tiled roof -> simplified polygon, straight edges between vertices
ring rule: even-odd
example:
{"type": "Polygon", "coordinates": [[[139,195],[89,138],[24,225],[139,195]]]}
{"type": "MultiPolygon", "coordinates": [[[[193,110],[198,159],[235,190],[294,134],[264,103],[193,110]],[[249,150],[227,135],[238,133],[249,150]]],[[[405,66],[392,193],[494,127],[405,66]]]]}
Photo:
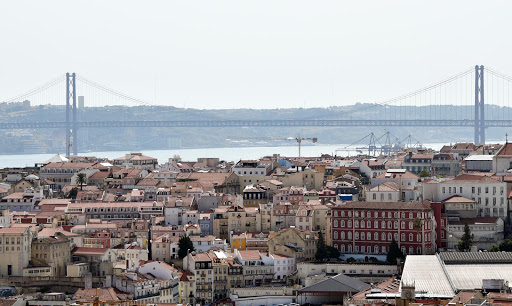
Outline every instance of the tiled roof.
{"type": "Polygon", "coordinates": [[[246,261],[257,260],[261,260],[260,252],[257,250],[241,250],[243,251],[239,251],[240,256],[242,260],[246,261]]]}
{"type": "Polygon", "coordinates": [[[72,251],[71,253],[73,254],[82,255],[103,255],[109,249],[105,248],[91,248],[79,247],[75,247],[72,251]]]}
{"type": "Polygon", "coordinates": [[[26,228],[27,227],[20,227],[18,228],[14,227],[11,227],[7,228],[0,228],[0,234],[21,234],[25,232],[26,228]]]}
{"type": "Polygon", "coordinates": [[[473,203],[476,201],[457,195],[455,195],[448,198],[441,202],[448,203],[473,203]]]}
{"type": "Polygon", "coordinates": [[[382,210],[422,210],[426,209],[428,210],[431,208],[430,201],[427,200],[422,202],[373,202],[353,201],[347,202],[344,204],[333,206],[332,209],[353,209],[351,208],[359,209],[382,210]]]}
{"type": "Polygon", "coordinates": [[[508,142],[504,145],[503,145],[497,153],[496,156],[505,157],[512,157],[512,143],[508,143],[508,142]]]}
{"type": "Polygon", "coordinates": [[[57,163],[50,163],[43,166],[42,168],[60,168],[69,169],[74,168],[72,169],[81,168],[85,168],[93,166],[96,163],[86,162],[78,162],[74,163],[68,162],[62,162],[57,163]]]}

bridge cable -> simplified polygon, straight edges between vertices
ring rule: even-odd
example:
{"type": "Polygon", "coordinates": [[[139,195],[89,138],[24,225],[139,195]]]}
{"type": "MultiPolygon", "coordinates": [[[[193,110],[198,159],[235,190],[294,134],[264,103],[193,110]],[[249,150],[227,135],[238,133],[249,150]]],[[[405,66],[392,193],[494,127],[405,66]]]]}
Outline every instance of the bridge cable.
{"type": "Polygon", "coordinates": [[[65,75],[60,75],[60,76],[50,81],[28,91],[24,93],[9,99],[2,101],[5,102],[17,102],[22,99],[32,96],[35,94],[42,92],[58,84],[63,81],[65,81],[65,75]]]}

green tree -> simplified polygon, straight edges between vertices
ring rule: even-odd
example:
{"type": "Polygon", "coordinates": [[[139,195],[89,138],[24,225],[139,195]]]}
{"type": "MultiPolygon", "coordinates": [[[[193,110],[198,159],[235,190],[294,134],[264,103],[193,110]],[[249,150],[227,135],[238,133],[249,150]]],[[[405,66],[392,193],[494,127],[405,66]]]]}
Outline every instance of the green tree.
{"type": "Polygon", "coordinates": [[[493,245],[489,250],[489,252],[499,252],[500,250],[498,246],[497,245],[493,245]]]}
{"type": "Polygon", "coordinates": [[[429,171],[425,169],[424,169],[419,173],[419,177],[430,177],[431,175],[429,171]]]}
{"type": "Polygon", "coordinates": [[[319,231],[318,237],[317,248],[315,255],[315,259],[320,260],[321,260],[325,259],[329,257],[328,251],[323,235],[322,231],[319,231]]]}
{"type": "Polygon", "coordinates": [[[188,236],[184,236],[180,238],[178,244],[179,247],[178,254],[179,259],[182,259],[187,256],[187,255],[189,251],[191,252],[195,251],[195,249],[191,240],[188,236]]]}
{"type": "Polygon", "coordinates": [[[500,251],[504,251],[511,252],[512,250],[512,239],[507,239],[500,243],[499,248],[500,251]]]}
{"type": "Polygon", "coordinates": [[[78,191],[78,190],[75,186],[74,189],[73,187],[67,195],[66,198],[75,199],[77,195],[78,191]]]}
{"type": "Polygon", "coordinates": [[[389,246],[389,248],[386,259],[388,263],[393,264],[397,264],[397,258],[403,259],[404,257],[404,255],[400,249],[396,241],[393,239],[389,246]]]}
{"type": "Polygon", "coordinates": [[[328,259],[329,258],[334,258],[339,259],[340,255],[340,252],[336,248],[331,246],[327,246],[328,259]]]}
{"type": "Polygon", "coordinates": [[[84,173],[78,173],[77,176],[76,180],[76,184],[80,185],[80,190],[83,190],[83,185],[87,184],[86,183],[86,174],[84,173]]]}
{"type": "Polygon", "coordinates": [[[468,224],[466,222],[464,228],[464,233],[461,239],[458,243],[458,250],[461,251],[466,251],[470,250],[471,246],[473,242],[474,236],[471,232],[468,224]]]}

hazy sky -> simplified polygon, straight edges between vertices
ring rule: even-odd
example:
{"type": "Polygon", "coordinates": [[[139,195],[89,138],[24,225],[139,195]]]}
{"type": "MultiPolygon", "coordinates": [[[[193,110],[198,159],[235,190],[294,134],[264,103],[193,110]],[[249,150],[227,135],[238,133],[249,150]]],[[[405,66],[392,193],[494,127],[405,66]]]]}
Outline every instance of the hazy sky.
{"type": "Polygon", "coordinates": [[[465,70],[478,63],[512,75],[511,1],[290,1],[125,1],[39,1],[1,1],[0,8],[0,101],[21,93],[68,71],[82,74],[93,80],[150,102],[155,103],[191,108],[263,108],[344,105],[360,102],[377,102],[415,90],[465,70]]]}

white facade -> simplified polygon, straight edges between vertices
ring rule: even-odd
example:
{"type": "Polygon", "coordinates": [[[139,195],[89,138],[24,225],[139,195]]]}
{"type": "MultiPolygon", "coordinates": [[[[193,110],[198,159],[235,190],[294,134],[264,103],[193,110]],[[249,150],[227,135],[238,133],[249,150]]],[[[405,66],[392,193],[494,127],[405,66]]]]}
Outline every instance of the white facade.
{"type": "Polygon", "coordinates": [[[274,261],[274,279],[280,280],[284,280],[288,278],[287,277],[295,272],[295,258],[281,255],[271,254],[270,256],[274,261]]]}
{"type": "Polygon", "coordinates": [[[423,199],[437,202],[442,201],[452,196],[457,195],[470,199],[476,202],[478,210],[478,216],[483,217],[495,217],[505,218],[507,211],[507,190],[505,182],[501,182],[488,178],[484,178],[478,181],[460,180],[451,180],[438,183],[429,183],[423,184],[423,199]]]}

